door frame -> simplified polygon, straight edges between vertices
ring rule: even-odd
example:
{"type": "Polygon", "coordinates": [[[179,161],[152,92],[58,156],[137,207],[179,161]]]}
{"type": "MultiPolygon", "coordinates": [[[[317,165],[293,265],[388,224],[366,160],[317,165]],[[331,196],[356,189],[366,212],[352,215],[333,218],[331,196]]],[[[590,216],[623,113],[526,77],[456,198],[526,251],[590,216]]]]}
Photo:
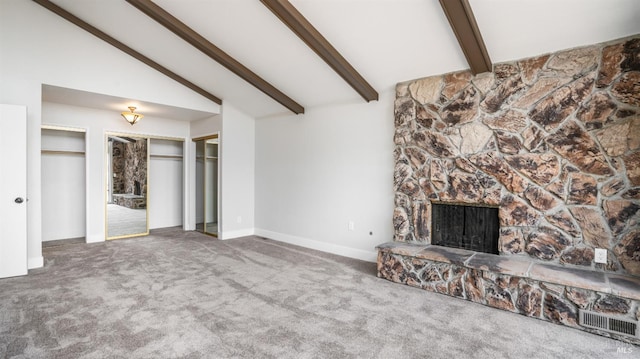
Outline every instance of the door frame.
{"type": "MultiPolygon", "coordinates": [[[[212,139],[218,139],[217,168],[216,175],[217,173],[216,194],[217,201],[216,205],[217,209],[217,214],[216,218],[218,226],[218,229],[216,234],[206,232],[206,230],[202,232],[203,233],[217,238],[221,238],[222,228],[222,224],[221,220],[222,216],[221,185],[221,158],[220,154],[221,146],[221,134],[219,130],[213,134],[192,138],[192,142],[205,141],[205,157],[206,157],[206,141],[212,139]]],[[[203,206],[204,215],[205,229],[206,229],[206,205],[203,206]]],[[[205,158],[203,171],[206,175],[206,158],[205,158]]],[[[203,180],[203,193],[206,193],[206,185],[203,180]]],[[[193,205],[196,206],[197,199],[193,205]]],[[[196,151],[193,156],[196,157],[196,151]]]]}

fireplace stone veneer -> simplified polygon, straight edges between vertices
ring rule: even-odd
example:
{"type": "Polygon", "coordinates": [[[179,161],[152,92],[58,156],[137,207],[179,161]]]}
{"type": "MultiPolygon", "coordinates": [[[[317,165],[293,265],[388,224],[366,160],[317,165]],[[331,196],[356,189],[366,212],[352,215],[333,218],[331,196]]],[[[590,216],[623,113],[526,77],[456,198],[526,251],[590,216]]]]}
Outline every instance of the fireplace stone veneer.
{"type": "Polygon", "coordinates": [[[378,246],[377,276],[396,282],[615,338],[640,345],[640,333],[634,337],[595,330],[579,324],[579,311],[605,314],[637,324],[640,319],[640,34],[629,38],[495,65],[492,72],[473,76],[466,71],[425,78],[397,84],[394,108],[395,123],[394,176],[395,206],[393,215],[394,241],[378,246]],[[432,202],[479,205],[498,208],[499,225],[498,255],[432,245],[432,202]],[[607,264],[594,264],[595,248],[607,249],[607,264]]]}
{"type": "Polygon", "coordinates": [[[395,105],[394,241],[428,244],[432,241],[431,202],[485,205],[499,208],[499,254],[523,256],[534,261],[581,266],[592,270],[640,275],[640,35],[626,39],[495,65],[493,72],[473,76],[466,71],[425,78],[397,84],[395,105]],[[608,249],[607,264],[594,264],[594,248],[608,249]]]}
{"type": "Polygon", "coordinates": [[[554,264],[538,263],[522,256],[502,256],[425,244],[413,244],[398,242],[390,242],[378,246],[377,275],[381,278],[433,292],[471,301],[499,309],[613,338],[640,346],[640,329],[637,324],[640,319],[640,278],[631,276],[596,271],[554,264]],[[579,320],[579,310],[586,310],[636,324],[636,335],[607,332],[582,325],[579,320]]]}

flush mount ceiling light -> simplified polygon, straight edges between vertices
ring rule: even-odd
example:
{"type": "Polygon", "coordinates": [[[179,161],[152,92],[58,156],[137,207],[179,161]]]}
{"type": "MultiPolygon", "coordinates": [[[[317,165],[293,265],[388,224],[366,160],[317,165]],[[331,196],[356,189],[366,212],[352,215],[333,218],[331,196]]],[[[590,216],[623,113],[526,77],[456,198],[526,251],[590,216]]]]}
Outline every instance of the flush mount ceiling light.
{"type": "Polygon", "coordinates": [[[134,125],[136,122],[144,117],[144,115],[135,112],[136,107],[132,106],[129,106],[129,112],[126,111],[121,113],[124,119],[132,125],[134,125]]]}

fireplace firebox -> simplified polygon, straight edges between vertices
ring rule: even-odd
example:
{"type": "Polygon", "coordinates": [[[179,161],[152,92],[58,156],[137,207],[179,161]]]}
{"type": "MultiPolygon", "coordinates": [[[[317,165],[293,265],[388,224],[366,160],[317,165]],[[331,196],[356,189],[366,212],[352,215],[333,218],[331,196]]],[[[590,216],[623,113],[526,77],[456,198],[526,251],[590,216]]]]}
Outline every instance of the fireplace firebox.
{"type": "Polygon", "coordinates": [[[487,253],[498,254],[499,223],[498,214],[498,208],[441,203],[432,203],[432,244],[456,248],[460,248],[487,253]]]}

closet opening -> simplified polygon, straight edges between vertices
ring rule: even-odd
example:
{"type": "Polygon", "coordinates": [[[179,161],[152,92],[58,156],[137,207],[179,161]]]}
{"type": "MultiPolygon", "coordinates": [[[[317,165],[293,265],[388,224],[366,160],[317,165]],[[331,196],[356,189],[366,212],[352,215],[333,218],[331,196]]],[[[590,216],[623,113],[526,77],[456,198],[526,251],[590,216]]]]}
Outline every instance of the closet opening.
{"type": "Polygon", "coordinates": [[[43,180],[41,184],[42,206],[42,247],[48,247],[66,244],[86,242],[86,203],[87,199],[86,174],[86,130],[77,128],[42,125],[41,130],[41,176],[43,180]]]}
{"type": "Polygon", "coordinates": [[[220,169],[218,157],[219,151],[219,133],[215,135],[193,139],[196,145],[196,231],[211,235],[217,237],[220,231],[219,224],[220,213],[219,208],[219,179],[220,169]]]}

